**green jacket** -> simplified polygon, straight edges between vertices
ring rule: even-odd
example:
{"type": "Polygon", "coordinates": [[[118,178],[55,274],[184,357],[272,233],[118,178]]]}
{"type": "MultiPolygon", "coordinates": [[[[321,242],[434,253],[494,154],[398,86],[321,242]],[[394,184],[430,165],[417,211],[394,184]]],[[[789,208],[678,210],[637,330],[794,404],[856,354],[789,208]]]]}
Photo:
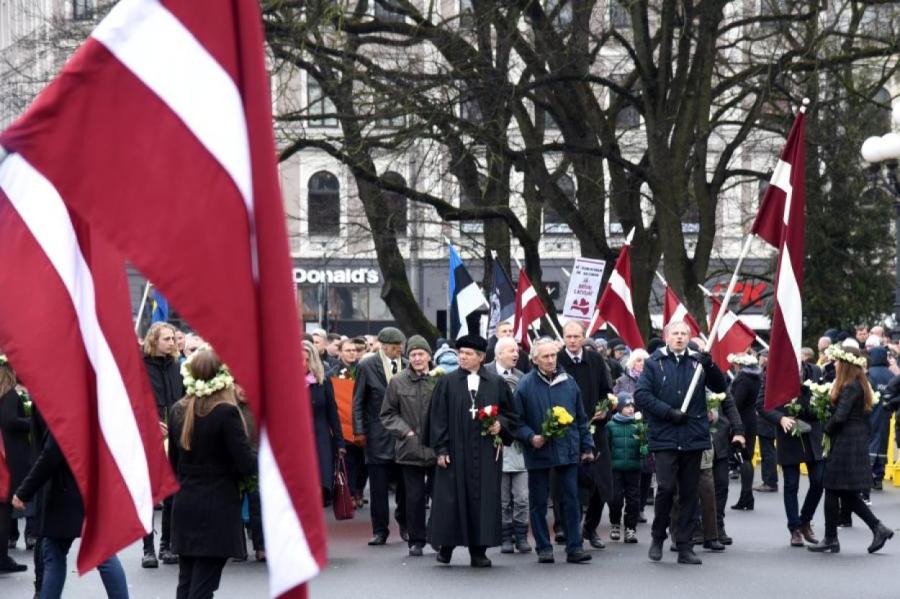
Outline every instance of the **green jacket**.
{"type": "Polygon", "coordinates": [[[607,424],[607,434],[612,462],[612,470],[617,471],[639,471],[641,467],[641,445],[634,419],[617,414],[607,424]]]}

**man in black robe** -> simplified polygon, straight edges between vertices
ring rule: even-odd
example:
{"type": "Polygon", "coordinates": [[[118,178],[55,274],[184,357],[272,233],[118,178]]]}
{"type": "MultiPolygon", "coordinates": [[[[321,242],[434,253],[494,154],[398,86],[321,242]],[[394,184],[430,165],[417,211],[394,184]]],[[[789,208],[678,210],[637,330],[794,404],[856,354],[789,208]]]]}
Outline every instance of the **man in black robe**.
{"type": "Polygon", "coordinates": [[[491,562],[486,556],[486,548],[501,545],[501,517],[500,484],[503,463],[493,443],[493,435],[498,434],[506,445],[513,441],[511,433],[519,421],[512,407],[512,398],[508,385],[498,374],[483,367],[487,343],[482,337],[467,335],[457,340],[459,355],[459,369],[441,377],[433,393],[425,444],[433,448],[437,457],[431,516],[431,543],[438,548],[437,562],[449,564],[455,546],[469,547],[472,567],[491,567],[491,562]],[[499,407],[498,419],[487,435],[482,435],[483,425],[478,416],[479,409],[492,405],[499,407]]]}

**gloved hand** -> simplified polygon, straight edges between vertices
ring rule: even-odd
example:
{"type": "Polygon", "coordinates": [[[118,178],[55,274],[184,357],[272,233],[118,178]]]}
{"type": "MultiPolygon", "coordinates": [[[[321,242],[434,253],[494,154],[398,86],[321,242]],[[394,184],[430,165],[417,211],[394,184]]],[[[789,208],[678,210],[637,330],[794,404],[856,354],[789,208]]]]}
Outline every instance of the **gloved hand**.
{"type": "Polygon", "coordinates": [[[705,368],[708,368],[714,364],[711,354],[708,352],[697,352],[697,358],[698,362],[705,368]]]}
{"type": "Polygon", "coordinates": [[[686,418],[686,414],[678,409],[670,409],[668,413],[669,418],[673,423],[678,424],[683,423],[686,418]]]}

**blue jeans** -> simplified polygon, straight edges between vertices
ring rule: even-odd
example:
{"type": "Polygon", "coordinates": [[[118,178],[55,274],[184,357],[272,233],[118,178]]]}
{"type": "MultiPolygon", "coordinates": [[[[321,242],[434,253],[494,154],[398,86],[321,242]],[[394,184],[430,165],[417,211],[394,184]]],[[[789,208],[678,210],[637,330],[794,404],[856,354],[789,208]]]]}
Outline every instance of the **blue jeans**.
{"type": "MultiPolygon", "coordinates": [[[[40,593],[40,599],[60,599],[65,582],[67,569],[67,555],[74,539],[42,538],[42,556],[44,568],[44,575],[40,593]]],[[[109,599],[129,599],[125,574],[118,558],[114,555],[99,565],[97,569],[109,599]]]]}
{"type": "Polygon", "coordinates": [[[800,476],[800,465],[782,465],[784,487],[783,488],[783,497],[788,524],[788,529],[792,531],[807,523],[811,522],[823,494],[822,478],[824,469],[824,463],[820,461],[806,463],[809,480],[809,487],[801,510],[798,499],[800,476]]]}
{"type": "MultiPolygon", "coordinates": [[[[580,530],[581,516],[581,507],[578,496],[578,464],[554,466],[560,490],[560,499],[563,524],[566,536],[567,553],[572,553],[583,548],[582,536],[580,530]]],[[[546,518],[550,488],[550,476],[551,468],[528,470],[529,503],[530,521],[538,552],[553,551],[546,518]]]]}

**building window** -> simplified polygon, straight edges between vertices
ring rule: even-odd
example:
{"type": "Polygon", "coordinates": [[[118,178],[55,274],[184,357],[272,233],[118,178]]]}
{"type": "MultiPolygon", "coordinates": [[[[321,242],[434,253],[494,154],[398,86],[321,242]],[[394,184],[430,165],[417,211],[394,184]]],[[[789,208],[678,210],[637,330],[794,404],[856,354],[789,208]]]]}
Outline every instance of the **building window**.
{"type": "Polygon", "coordinates": [[[95,0],[73,0],[73,20],[88,20],[93,19],[95,7],[95,0]]]}
{"type": "Polygon", "coordinates": [[[334,116],[337,111],[335,106],[331,99],[325,96],[319,82],[311,75],[307,73],[307,110],[309,117],[309,122],[310,126],[319,127],[338,127],[338,119],[334,116]]]}
{"type": "Polygon", "coordinates": [[[608,204],[609,218],[608,216],[609,232],[612,234],[619,234],[623,233],[623,226],[618,216],[612,201],[612,199],[608,199],[608,204]]]}
{"type": "MultiPolygon", "coordinates": [[[[611,100],[621,101],[620,107],[615,116],[616,129],[630,129],[640,127],[640,111],[630,102],[628,97],[619,97],[611,87],[609,90],[611,100]]],[[[613,78],[618,87],[626,89],[627,94],[632,95],[631,90],[627,89],[627,75],[614,75],[613,78]]]]}
{"type": "Polygon", "coordinates": [[[390,0],[375,0],[374,5],[374,15],[376,19],[387,22],[403,22],[405,18],[400,9],[390,0]]]}
{"type": "Polygon", "coordinates": [[[878,39],[889,39],[893,33],[892,26],[898,22],[898,18],[896,4],[887,3],[889,4],[867,6],[863,9],[863,13],[859,27],[860,32],[878,39]]]}
{"type": "Polygon", "coordinates": [[[566,29],[571,26],[573,19],[573,15],[572,0],[544,0],[544,11],[548,16],[554,13],[558,9],[554,19],[554,24],[557,29],[566,29]]]}
{"type": "Polygon", "coordinates": [[[473,124],[482,124],[484,120],[475,92],[468,87],[467,85],[463,84],[460,90],[460,118],[473,124]]]}
{"type": "MultiPolygon", "coordinates": [[[[383,129],[400,129],[406,126],[406,116],[402,114],[398,115],[383,116],[376,119],[376,127],[383,129]]],[[[382,110],[389,111],[388,107],[383,107],[382,110]]]]}
{"type": "MultiPolygon", "coordinates": [[[[483,221],[480,220],[460,221],[460,231],[465,234],[479,234],[483,233],[484,227],[483,221]]],[[[460,195],[460,209],[464,209],[475,208],[481,205],[480,197],[474,198],[467,195],[461,188],[460,195]]],[[[486,179],[483,175],[479,175],[479,194],[483,193],[486,183],[486,179]]]]}
{"type": "Polygon", "coordinates": [[[631,29],[631,17],[629,9],[626,5],[626,0],[609,0],[609,10],[610,26],[615,29],[631,29]]]}
{"type": "Polygon", "coordinates": [[[470,30],[475,28],[476,22],[472,0],[459,0],[459,25],[460,29],[470,30]]]}
{"type": "MultiPolygon", "coordinates": [[[[559,214],[547,203],[545,206],[543,214],[543,229],[545,234],[571,234],[571,228],[559,214]]],[[[575,186],[572,178],[564,174],[559,177],[556,183],[557,187],[562,191],[568,201],[574,206],[576,202],[575,191],[575,186]]]]}
{"type": "Polygon", "coordinates": [[[682,233],[698,234],[700,230],[700,218],[699,209],[696,202],[689,202],[682,219],[682,233]]]}
{"type": "MultiPolygon", "coordinates": [[[[388,215],[389,226],[391,226],[397,237],[406,237],[408,225],[408,203],[406,197],[398,193],[390,191],[382,191],[385,202],[385,209],[388,215]]],[[[388,183],[400,186],[406,186],[406,181],[402,176],[395,172],[390,171],[383,174],[383,180],[388,183]]]]}
{"type": "Polygon", "coordinates": [[[308,226],[308,232],[309,236],[326,237],[336,237],[340,235],[340,187],[337,177],[326,171],[319,171],[311,176],[308,183],[308,202],[307,206],[308,226]]]}

